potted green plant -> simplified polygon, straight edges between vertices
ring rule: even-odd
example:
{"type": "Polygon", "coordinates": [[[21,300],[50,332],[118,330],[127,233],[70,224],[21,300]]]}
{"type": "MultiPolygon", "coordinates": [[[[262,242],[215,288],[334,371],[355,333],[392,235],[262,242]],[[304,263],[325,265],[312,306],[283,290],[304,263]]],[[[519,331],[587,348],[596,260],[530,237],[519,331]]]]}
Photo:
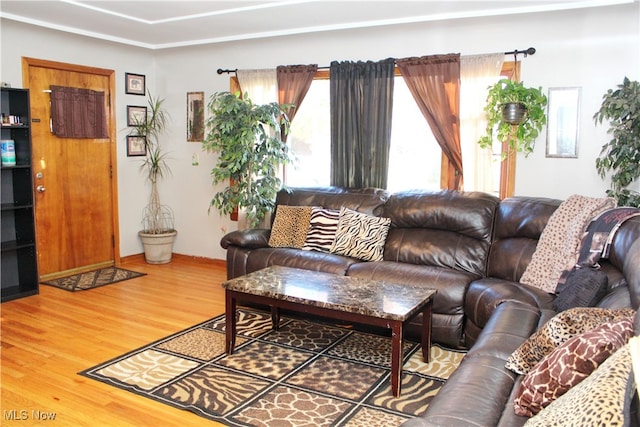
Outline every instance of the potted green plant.
{"type": "Polygon", "coordinates": [[[138,234],[143,245],[146,262],[153,264],[164,264],[171,261],[174,240],[177,233],[174,227],[174,214],[169,206],[161,204],[158,189],[158,181],[171,173],[170,168],[166,161],[166,154],[161,147],[159,138],[161,134],[165,132],[169,117],[167,113],[163,108],[164,99],[153,97],[149,92],[146,114],[141,117],[135,116],[133,120],[131,135],[144,138],[145,150],[145,157],[140,168],[151,186],[149,201],[143,211],[143,229],[138,234]]]}
{"type": "Polygon", "coordinates": [[[628,186],[640,177],[640,82],[632,81],[625,77],[622,84],[618,85],[616,90],[610,89],[603,95],[603,101],[600,108],[593,117],[596,124],[601,124],[606,120],[610,126],[607,132],[613,138],[603,146],[599,156],[596,160],[596,168],[600,176],[604,179],[610,172],[611,188],[606,192],[608,196],[616,198],[619,206],[627,206],[640,207],[640,193],[629,189],[628,186]]]}
{"type": "Polygon", "coordinates": [[[274,207],[276,194],[282,187],[277,168],[292,161],[293,157],[287,144],[282,140],[281,131],[286,135],[289,129],[289,120],[284,110],[289,106],[276,103],[255,105],[246,94],[223,92],[212,94],[207,107],[210,114],[206,124],[207,132],[202,146],[205,151],[217,154],[217,161],[211,172],[213,184],[226,183],[226,189],[215,194],[209,206],[215,208],[222,214],[230,214],[237,208],[246,212],[248,227],[254,227],[259,224],[274,207]]]}
{"type": "Polygon", "coordinates": [[[527,87],[522,83],[508,79],[502,79],[490,86],[484,110],[487,115],[487,121],[486,134],[478,142],[482,148],[491,148],[495,136],[500,141],[508,141],[510,147],[517,152],[522,152],[527,156],[532,152],[535,145],[535,141],[547,121],[546,112],[547,98],[541,88],[527,87]]]}

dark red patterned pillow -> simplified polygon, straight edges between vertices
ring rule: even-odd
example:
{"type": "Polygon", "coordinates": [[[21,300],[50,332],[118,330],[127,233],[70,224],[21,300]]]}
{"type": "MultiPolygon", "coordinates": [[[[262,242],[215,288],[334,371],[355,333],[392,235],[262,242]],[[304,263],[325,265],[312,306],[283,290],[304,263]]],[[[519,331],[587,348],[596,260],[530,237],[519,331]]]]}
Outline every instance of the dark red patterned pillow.
{"type": "Polygon", "coordinates": [[[515,398],[514,405],[516,414],[530,417],[536,414],[592,373],[603,362],[625,344],[633,334],[633,322],[631,317],[605,323],[596,328],[574,337],[566,341],[545,357],[526,375],[520,385],[515,398]]]}

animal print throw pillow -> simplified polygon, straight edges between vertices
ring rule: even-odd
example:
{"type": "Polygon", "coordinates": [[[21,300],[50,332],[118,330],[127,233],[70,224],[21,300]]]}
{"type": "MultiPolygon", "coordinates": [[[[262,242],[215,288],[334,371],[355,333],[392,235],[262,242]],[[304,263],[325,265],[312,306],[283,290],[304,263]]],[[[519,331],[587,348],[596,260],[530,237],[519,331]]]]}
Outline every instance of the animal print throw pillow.
{"type": "Polygon", "coordinates": [[[633,334],[633,322],[631,317],[614,322],[608,322],[598,327],[570,339],[558,347],[551,353],[543,358],[524,378],[517,391],[514,403],[514,408],[517,415],[530,417],[536,414],[551,403],[587,377],[612,354],[625,344],[633,334]]]}
{"type": "Polygon", "coordinates": [[[377,217],[357,212],[343,207],[340,212],[340,218],[335,239],[331,248],[331,252],[337,254],[360,259],[366,261],[383,261],[384,248],[391,221],[389,218],[377,217]]]}
{"type": "Polygon", "coordinates": [[[543,427],[569,425],[585,427],[630,425],[631,420],[624,418],[630,416],[628,411],[633,393],[633,387],[632,360],[630,350],[631,343],[627,343],[612,355],[588,377],[526,422],[524,427],[543,427]]]}
{"type": "Polygon", "coordinates": [[[340,211],[318,207],[313,207],[311,212],[309,226],[302,250],[311,250],[325,252],[329,252],[334,241],[340,216],[340,211]]]}
{"type": "Polygon", "coordinates": [[[607,322],[612,322],[636,315],[632,308],[618,309],[608,309],[592,307],[577,307],[559,313],[547,322],[516,349],[510,356],[506,363],[505,367],[518,374],[526,374],[548,354],[552,352],[554,349],[573,337],[595,328],[607,322]]]}
{"type": "Polygon", "coordinates": [[[281,247],[302,248],[305,242],[311,214],[312,207],[308,206],[297,206],[279,205],[276,209],[276,213],[272,227],[269,242],[269,246],[274,247],[281,247]]]}

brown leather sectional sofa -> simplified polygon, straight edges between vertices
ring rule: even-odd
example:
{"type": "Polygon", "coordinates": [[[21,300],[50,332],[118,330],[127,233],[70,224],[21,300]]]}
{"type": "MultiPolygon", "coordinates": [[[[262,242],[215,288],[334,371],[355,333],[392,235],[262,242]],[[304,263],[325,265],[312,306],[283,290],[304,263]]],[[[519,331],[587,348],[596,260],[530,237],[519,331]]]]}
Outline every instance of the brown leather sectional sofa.
{"type": "MultiPolygon", "coordinates": [[[[501,201],[492,195],[478,192],[405,192],[392,194],[380,189],[348,189],[329,187],[325,188],[296,188],[278,193],[276,205],[317,206],[333,209],[347,208],[392,219],[384,250],[384,262],[366,262],[334,254],[289,248],[272,248],[268,245],[270,229],[253,229],[231,232],[222,238],[221,245],[227,249],[227,276],[232,278],[273,265],[279,265],[396,282],[417,284],[437,290],[433,308],[432,337],[434,341],[450,347],[470,350],[460,366],[433,400],[424,416],[407,422],[407,426],[450,425],[489,426],[520,426],[528,419],[514,414],[512,405],[514,388],[522,378],[503,367],[509,355],[528,337],[554,315],[553,296],[533,287],[518,282],[531,259],[542,231],[561,201],[547,198],[515,197],[501,201]]],[[[597,306],[609,308],[640,307],[640,217],[625,221],[615,235],[609,258],[599,262],[609,278],[609,291],[597,306]]],[[[413,335],[419,334],[419,319],[406,333],[413,335]]]]}

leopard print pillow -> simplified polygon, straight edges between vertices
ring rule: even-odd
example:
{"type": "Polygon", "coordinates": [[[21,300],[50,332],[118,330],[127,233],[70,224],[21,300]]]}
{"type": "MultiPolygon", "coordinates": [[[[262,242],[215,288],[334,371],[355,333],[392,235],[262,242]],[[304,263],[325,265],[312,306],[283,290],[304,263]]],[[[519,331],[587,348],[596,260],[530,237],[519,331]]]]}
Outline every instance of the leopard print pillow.
{"type": "Polygon", "coordinates": [[[607,323],[570,339],[558,347],[533,368],[524,378],[517,391],[514,403],[514,408],[517,415],[530,417],[536,414],[551,403],[587,377],[612,354],[625,344],[633,334],[633,325],[632,318],[626,318],[615,322],[607,323]]]}
{"type": "Polygon", "coordinates": [[[592,307],[577,307],[559,313],[547,322],[516,349],[510,356],[506,363],[505,367],[518,374],[526,374],[540,361],[557,347],[571,338],[599,326],[604,323],[611,322],[636,315],[632,308],[620,309],[608,309],[592,307]]]}
{"type": "Polygon", "coordinates": [[[269,242],[269,246],[274,247],[281,247],[302,248],[305,242],[307,231],[309,227],[312,206],[298,206],[278,205],[276,209],[276,213],[272,227],[269,242]]]}
{"type": "Polygon", "coordinates": [[[629,387],[633,387],[632,370],[632,360],[630,350],[631,344],[627,343],[612,355],[589,376],[525,423],[525,427],[543,427],[572,425],[584,427],[597,426],[617,426],[628,425],[630,420],[625,420],[625,409],[628,405],[629,387]]]}

